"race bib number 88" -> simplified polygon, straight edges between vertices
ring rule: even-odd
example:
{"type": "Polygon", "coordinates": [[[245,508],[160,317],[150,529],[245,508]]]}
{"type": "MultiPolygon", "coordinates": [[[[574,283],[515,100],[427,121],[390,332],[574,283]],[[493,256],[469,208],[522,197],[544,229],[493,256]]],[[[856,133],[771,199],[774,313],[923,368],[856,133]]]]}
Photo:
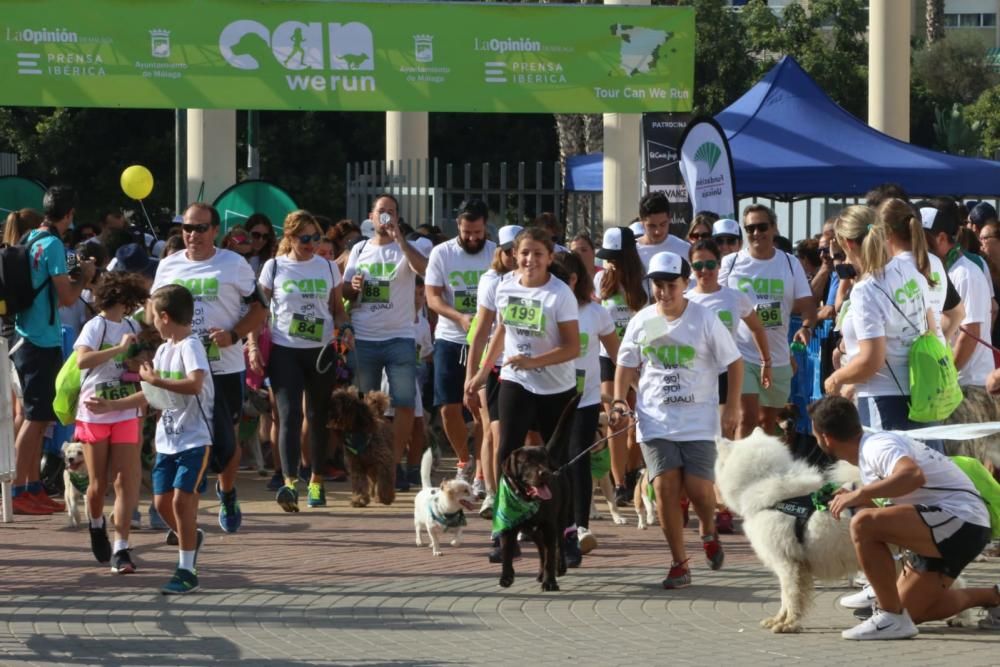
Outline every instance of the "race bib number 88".
{"type": "Polygon", "coordinates": [[[365,280],[362,290],[362,303],[389,303],[390,295],[390,283],[387,281],[371,281],[365,280]]]}

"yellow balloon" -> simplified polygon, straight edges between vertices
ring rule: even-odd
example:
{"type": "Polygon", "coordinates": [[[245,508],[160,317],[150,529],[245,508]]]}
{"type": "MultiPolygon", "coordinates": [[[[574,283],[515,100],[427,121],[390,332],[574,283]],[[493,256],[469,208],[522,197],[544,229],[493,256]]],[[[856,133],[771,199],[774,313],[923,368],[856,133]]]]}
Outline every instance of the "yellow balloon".
{"type": "Polygon", "coordinates": [[[122,172],[120,180],[121,186],[124,193],[133,199],[140,200],[144,199],[149,196],[153,188],[153,177],[150,171],[146,167],[139,165],[131,165],[122,172]]]}

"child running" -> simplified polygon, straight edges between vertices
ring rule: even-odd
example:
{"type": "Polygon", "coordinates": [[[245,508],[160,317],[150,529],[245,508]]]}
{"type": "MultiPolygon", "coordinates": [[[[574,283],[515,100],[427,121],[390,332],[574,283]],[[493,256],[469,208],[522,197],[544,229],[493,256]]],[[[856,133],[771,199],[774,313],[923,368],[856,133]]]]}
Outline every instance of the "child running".
{"type": "Polygon", "coordinates": [[[141,276],[124,273],[104,273],[93,292],[98,315],[84,325],[74,345],[77,365],[81,371],[82,379],[76,415],[75,439],[82,443],[89,480],[86,494],[92,552],[99,563],[111,563],[112,573],[128,574],[136,571],[129,549],[130,519],[137,504],[141,473],[139,411],[136,407],[97,414],[89,409],[86,401],[94,397],[111,400],[129,396],[139,391],[138,383],[123,381],[124,362],[136,340],[139,325],[124,314],[132,312],[149,297],[141,276]],[[113,547],[108,537],[106,520],[103,513],[105,497],[109,481],[113,481],[115,492],[114,516],[115,539],[113,547]]]}
{"type": "Polygon", "coordinates": [[[183,286],[171,284],[157,289],[150,299],[147,315],[165,341],[158,349],[152,364],[144,364],[139,371],[142,381],[155,389],[156,397],[139,392],[124,399],[110,400],[96,397],[87,402],[87,407],[96,413],[139,407],[151,399],[153,407],[162,409],[155,440],[157,455],[152,476],[155,507],[162,518],[179,538],[179,563],[172,578],[159,590],[165,595],[194,592],[199,586],[196,568],[197,553],[205,535],[197,526],[198,493],[203,492],[212,439],[210,430],[214,393],[209,364],[203,345],[191,331],[194,303],[191,293],[183,286]]]}

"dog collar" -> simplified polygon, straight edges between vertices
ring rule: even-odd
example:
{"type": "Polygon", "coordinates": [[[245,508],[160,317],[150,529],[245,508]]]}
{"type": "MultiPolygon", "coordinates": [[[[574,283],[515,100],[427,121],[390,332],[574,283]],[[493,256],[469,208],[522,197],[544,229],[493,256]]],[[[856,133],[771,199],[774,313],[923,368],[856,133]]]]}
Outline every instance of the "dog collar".
{"type": "Polygon", "coordinates": [[[443,527],[445,532],[453,528],[465,527],[467,523],[463,508],[451,513],[439,513],[435,511],[435,498],[437,494],[432,494],[428,501],[428,512],[433,521],[443,527]]]}

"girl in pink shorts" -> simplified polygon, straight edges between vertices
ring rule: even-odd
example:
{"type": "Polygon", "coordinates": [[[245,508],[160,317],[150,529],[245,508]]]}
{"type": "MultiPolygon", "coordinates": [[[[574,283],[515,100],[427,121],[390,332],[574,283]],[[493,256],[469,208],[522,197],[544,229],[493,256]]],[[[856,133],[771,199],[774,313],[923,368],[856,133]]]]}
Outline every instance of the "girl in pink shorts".
{"type": "Polygon", "coordinates": [[[81,371],[81,389],[77,406],[75,438],[83,444],[89,482],[86,497],[92,553],[101,564],[111,563],[111,572],[124,574],[136,571],[129,552],[130,519],[137,504],[141,475],[139,410],[133,409],[96,415],[86,408],[86,401],[95,396],[111,400],[125,397],[138,391],[140,387],[128,377],[125,360],[136,353],[139,324],[125,314],[134,312],[148,297],[144,279],[136,274],[112,272],[102,275],[93,291],[95,305],[100,313],[84,325],[74,345],[78,367],[81,371]],[[113,480],[115,492],[114,520],[116,536],[113,547],[109,540],[103,506],[109,480],[113,480]]]}

